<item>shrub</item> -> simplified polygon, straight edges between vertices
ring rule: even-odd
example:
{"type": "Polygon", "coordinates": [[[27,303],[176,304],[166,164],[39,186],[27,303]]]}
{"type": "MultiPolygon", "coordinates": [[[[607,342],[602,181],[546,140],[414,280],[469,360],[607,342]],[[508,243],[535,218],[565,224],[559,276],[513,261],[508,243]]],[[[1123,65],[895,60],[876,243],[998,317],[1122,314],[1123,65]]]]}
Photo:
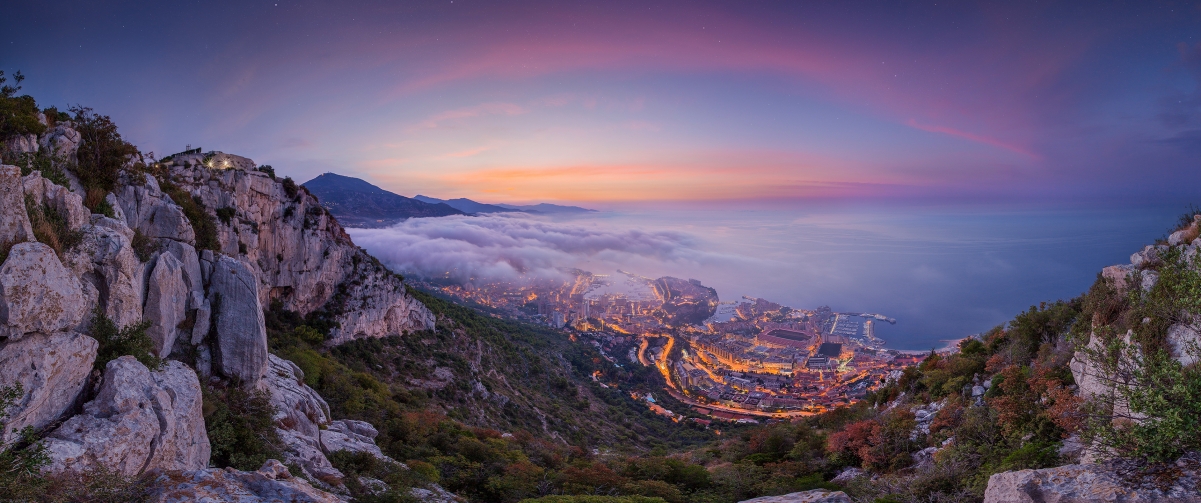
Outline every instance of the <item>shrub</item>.
{"type": "Polygon", "coordinates": [[[21,89],[20,83],[26,78],[18,70],[13,76],[15,86],[7,85],[7,77],[0,70],[0,138],[5,139],[14,135],[41,134],[46,128],[38,119],[38,110],[35,100],[27,95],[18,97],[14,95],[21,89]]]}
{"type": "Polygon", "coordinates": [[[155,240],[147,236],[140,231],[135,229],[133,238],[131,245],[135,252],[141,262],[146,262],[150,260],[155,252],[159,250],[161,245],[155,240]]]}
{"type": "Polygon", "coordinates": [[[299,189],[298,185],[289,177],[284,177],[286,178],[282,181],[282,185],[286,193],[289,198],[295,198],[298,193],[299,189]]]}
{"type": "Polygon", "coordinates": [[[203,411],[206,427],[211,445],[211,463],[218,467],[229,467],[250,471],[257,470],[268,459],[281,459],[282,445],[275,428],[272,418],[275,412],[266,393],[260,390],[248,390],[234,382],[229,385],[204,385],[203,396],[203,411]]]}
{"type": "Polygon", "coordinates": [[[274,181],[276,178],[275,172],[272,166],[268,165],[262,165],[257,168],[258,171],[268,174],[274,181]]]}
{"type": "Polygon", "coordinates": [[[150,322],[146,321],[121,328],[117,327],[114,321],[107,317],[101,307],[97,306],[94,312],[91,327],[91,336],[99,342],[99,346],[94,368],[102,372],[108,362],[125,355],[132,355],[140,362],[153,371],[161,367],[163,361],[154,354],[154,343],[146,333],[150,322]]]}
{"type": "MultiPolygon", "coordinates": [[[[95,114],[91,108],[76,105],[70,108],[74,115],[74,129],[80,133],[81,141],[77,154],[77,163],[73,169],[86,191],[98,189],[104,192],[109,192],[115,189],[119,182],[119,172],[139,154],[138,149],[123,139],[109,116],[95,114]]],[[[93,199],[94,204],[100,202],[93,199]]]]}
{"type": "Polygon", "coordinates": [[[220,245],[217,235],[216,219],[206,211],[204,204],[198,197],[193,196],[178,186],[168,181],[162,181],[160,187],[164,193],[170,196],[175,203],[180,206],[192,225],[196,238],[196,249],[205,250],[219,251],[220,245]]]}
{"type": "Polygon", "coordinates": [[[36,240],[51,247],[60,257],[63,252],[70,250],[82,240],[82,232],[71,230],[65,218],[56,210],[45,203],[41,205],[36,204],[31,196],[27,195],[25,199],[25,205],[34,235],[36,240]]]}
{"type": "Polygon", "coordinates": [[[216,209],[216,215],[223,223],[228,225],[231,221],[236,212],[236,209],[232,207],[225,207],[216,209]]]}
{"type": "MultiPolygon", "coordinates": [[[[1184,255],[1181,247],[1174,247],[1163,254],[1157,283],[1147,292],[1135,287],[1125,294],[1130,313],[1123,319],[1140,321],[1095,329],[1102,345],[1082,348],[1090,362],[1099,367],[1097,374],[1106,377],[1106,384],[1114,387],[1115,393],[1101,393],[1093,397],[1085,407],[1087,414],[1082,437],[1094,442],[1102,452],[1152,463],[1172,461],[1190,450],[1201,449],[1201,437],[1195,433],[1201,430],[1201,367],[1195,363],[1187,366],[1172,356],[1167,334],[1172,326],[1194,322],[1195,313],[1201,313],[1201,273],[1190,258],[1184,255]],[[1116,328],[1128,327],[1128,337],[1118,337],[1116,328]]],[[[1179,344],[1174,348],[1181,359],[1201,360],[1201,348],[1194,343],[1179,344]]]]}
{"type": "Polygon", "coordinates": [[[69,162],[63,156],[51,156],[46,148],[40,148],[36,153],[5,153],[3,157],[5,163],[20,167],[22,176],[28,176],[34,171],[39,171],[43,177],[60,186],[69,187],[69,182],[66,176],[60,168],[69,162]]]}

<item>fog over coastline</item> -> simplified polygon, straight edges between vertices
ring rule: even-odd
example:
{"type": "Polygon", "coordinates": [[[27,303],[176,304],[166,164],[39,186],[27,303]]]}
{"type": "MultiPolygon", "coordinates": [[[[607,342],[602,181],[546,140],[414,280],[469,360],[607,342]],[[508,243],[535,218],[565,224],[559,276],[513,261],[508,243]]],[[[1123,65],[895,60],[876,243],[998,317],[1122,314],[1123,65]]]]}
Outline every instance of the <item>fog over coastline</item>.
{"type": "Polygon", "coordinates": [[[734,301],[746,294],[804,310],[827,304],[836,311],[880,313],[898,320],[896,325],[880,324],[877,333],[896,349],[927,350],[1001,324],[1038,302],[1073,298],[1087,290],[1103,266],[1126,262],[1130,254],[1160,236],[1182,209],[1176,205],[1138,208],[1103,207],[1033,208],[1018,204],[1005,207],[975,208],[883,206],[850,208],[834,206],[779,210],[723,210],[669,209],[610,211],[578,216],[542,216],[515,214],[411,219],[387,229],[348,229],[355,242],[397,272],[412,276],[447,277],[460,281],[565,278],[560,269],[574,267],[600,274],[613,274],[618,268],[649,277],[670,276],[697,279],[716,289],[722,301],[734,301]]]}
{"type": "MultiPolygon", "coordinates": [[[[386,229],[348,229],[354,240],[394,270],[426,277],[447,277],[464,283],[475,279],[517,281],[529,279],[566,279],[563,268],[597,266],[662,268],[664,264],[695,265],[714,256],[696,249],[696,239],[685,233],[666,230],[652,231],[613,228],[593,222],[566,222],[525,214],[488,214],[477,216],[455,216],[436,218],[413,218],[386,229]]],[[[608,273],[612,270],[590,270],[597,273],[608,273]]]]}

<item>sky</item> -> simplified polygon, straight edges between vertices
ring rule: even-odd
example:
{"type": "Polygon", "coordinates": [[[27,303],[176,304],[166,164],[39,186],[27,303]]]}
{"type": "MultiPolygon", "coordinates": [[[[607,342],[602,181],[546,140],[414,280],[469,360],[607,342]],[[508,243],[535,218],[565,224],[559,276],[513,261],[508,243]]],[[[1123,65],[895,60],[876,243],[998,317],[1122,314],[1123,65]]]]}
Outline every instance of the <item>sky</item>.
{"type": "Polygon", "coordinates": [[[564,267],[696,278],[717,288],[723,301],[757,296],[796,307],[877,312],[899,319],[883,331],[894,347],[921,349],[997,326],[1038,301],[1072,298],[1087,289],[1102,266],[1118,263],[1159,236],[1196,194],[1201,175],[1201,3],[1180,1],[1094,2],[965,1],[885,2],[538,1],[316,2],[244,1],[18,2],[0,15],[0,70],[25,74],[24,89],[44,106],[84,105],[113,118],[129,141],[161,157],[193,147],[244,155],[302,182],[326,171],[355,176],[400,194],[506,203],[552,202],[604,210],[574,217],[520,216],[419,219],[383,231],[353,231],[356,242],[405,275],[457,273],[465,278],[553,275],[564,267]]]}
{"type": "Polygon", "coordinates": [[[113,117],[128,140],[160,156],[195,147],[244,155],[302,181],[327,171],[361,177],[396,193],[499,202],[564,202],[605,209],[652,204],[735,207],[815,201],[1018,202],[1078,202],[1096,205],[1188,200],[1201,178],[1201,4],[1194,2],[818,2],[506,1],[446,0],[434,2],[169,2],[18,2],[0,20],[0,69],[25,73],[24,89],[44,106],[82,104],[113,117]]]}

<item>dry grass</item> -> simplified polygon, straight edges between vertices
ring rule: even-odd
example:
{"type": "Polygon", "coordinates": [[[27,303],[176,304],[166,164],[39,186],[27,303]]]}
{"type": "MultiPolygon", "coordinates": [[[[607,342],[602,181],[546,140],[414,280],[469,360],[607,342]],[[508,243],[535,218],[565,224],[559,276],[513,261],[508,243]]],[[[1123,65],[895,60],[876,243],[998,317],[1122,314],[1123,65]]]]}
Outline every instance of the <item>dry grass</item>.
{"type": "Polygon", "coordinates": [[[55,209],[44,203],[40,205],[36,204],[31,197],[26,196],[26,208],[33,232],[36,240],[51,247],[60,257],[63,252],[71,249],[82,240],[82,233],[70,229],[65,218],[55,209]]]}

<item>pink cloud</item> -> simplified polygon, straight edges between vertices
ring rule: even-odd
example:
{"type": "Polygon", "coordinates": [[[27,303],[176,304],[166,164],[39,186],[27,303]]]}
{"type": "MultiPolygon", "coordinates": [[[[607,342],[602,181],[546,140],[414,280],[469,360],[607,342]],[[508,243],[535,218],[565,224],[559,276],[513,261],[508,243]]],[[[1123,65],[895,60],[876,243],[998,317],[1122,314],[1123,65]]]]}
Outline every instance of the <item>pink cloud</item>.
{"type": "Polygon", "coordinates": [[[967,132],[961,131],[947,127],[919,124],[914,119],[910,119],[905,125],[924,131],[949,135],[955,137],[1011,151],[1036,160],[1040,160],[1041,156],[1021,147],[1006,143],[996,139],[967,132]]]}
{"type": "Polygon", "coordinates": [[[409,131],[423,129],[436,129],[444,122],[487,115],[500,115],[513,116],[527,113],[525,109],[518,105],[510,103],[487,103],[483,104],[451,110],[432,115],[425,120],[409,129],[409,131]]]}

